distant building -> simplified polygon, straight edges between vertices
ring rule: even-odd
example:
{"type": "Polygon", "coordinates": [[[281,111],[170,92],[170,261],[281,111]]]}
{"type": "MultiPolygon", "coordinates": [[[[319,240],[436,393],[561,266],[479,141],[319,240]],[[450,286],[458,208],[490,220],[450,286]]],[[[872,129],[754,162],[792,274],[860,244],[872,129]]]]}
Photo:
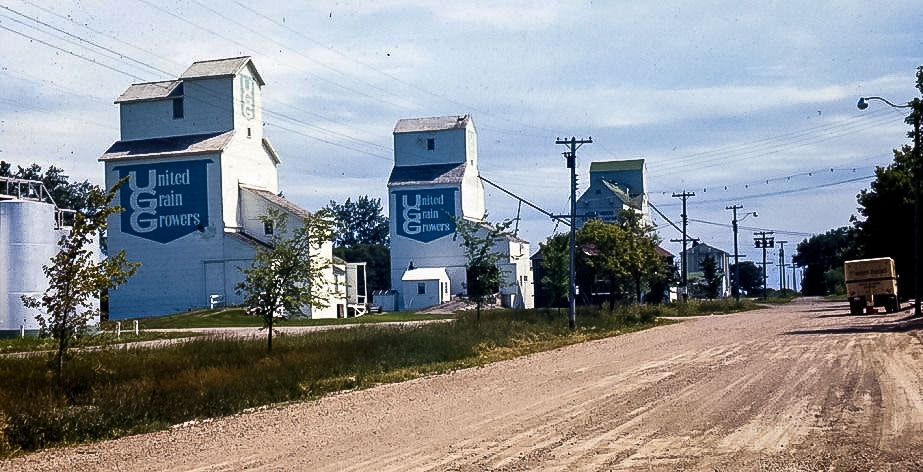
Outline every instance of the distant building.
{"type": "MultiPolygon", "coordinates": [[[[477,134],[472,118],[467,115],[398,120],[394,130],[394,165],[388,181],[391,249],[391,285],[398,309],[421,309],[419,300],[427,299],[434,304],[444,301],[443,285],[439,287],[439,297],[431,297],[429,293],[419,293],[420,287],[426,290],[429,285],[406,284],[405,273],[413,269],[435,269],[444,271],[449,281],[448,296],[466,294],[466,259],[460,241],[454,240],[456,217],[483,223],[485,215],[484,190],[478,171],[477,134]]],[[[503,304],[512,307],[533,307],[529,260],[529,242],[510,237],[497,245],[497,250],[505,256],[500,266],[506,278],[500,289],[503,304]]]]}
{"type": "Polygon", "coordinates": [[[681,257],[685,258],[688,275],[702,276],[702,263],[706,258],[711,257],[716,261],[717,269],[723,272],[722,281],[718,293],[718,297],[726,297],[730,295],[730,282],[729,261],[730,255],[725,251],[703,243],[693,242],[693,246],[685,252],[681,252],[681,257]]]}
{"type": "Polygon", "coordinates": [[[592,162],[590,166],[590,185],[584,193],[577,199],[577,228],[582,227],[588,220],[597,219],[607,222],[616,222],[620,211],[624,209],[631,209],[640,213],[644,221],[650,222],[649,209],[647,194],[646,169],[643,159],[592,162]]]}
{"type": "MultiPolygon", "coordinates": [[[[140,316],[156,316],[205,307],[218,301],[231,305],[243,303],[234,287],[244,278],[239,268],[251,266],[257,248],[270,244],[273,228],[258,219],[271,207],[288,214],[291,221],[309,212],[279,195],[277,167],[281,161],[263,132],[261,87],[265,84],[249,56],[193,63],[177,80],[133,84],[114,102],[120,105],[121,138],[98,159],[104,163],[107,187],[125,176],[131,177],[116,200],[126,210],[109,221],[108,242],[109,251],[125,250],[129,260],[142,262],[140,269],[127,283],[110,292],[109,310],[112,320],[140,316]]],[[[345,295],[332,297],[328,308],[311,310],[311,317],[332,317],[345,315],[345,295]]],[[[320,257],[332,261],[332,243],[326,243],[318,249],[320,257]]],[[[325,275],[329,284],[334,284],[338,277],[332,264],[325,275]]]]}

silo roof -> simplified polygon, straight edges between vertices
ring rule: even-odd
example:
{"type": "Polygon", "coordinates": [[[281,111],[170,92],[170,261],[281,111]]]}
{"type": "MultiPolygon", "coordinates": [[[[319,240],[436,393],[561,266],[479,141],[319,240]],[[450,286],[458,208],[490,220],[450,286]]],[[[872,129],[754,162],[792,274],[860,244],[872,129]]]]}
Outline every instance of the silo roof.
{"type": "Polygon", "coordinates": [[[105,160],[144,158],[210,153],[222,151],[232,138],[235,131],[231,130],[226,132],[177,136],[172,137],[156,138],[115,142],[98,160],[105,160]]]}
{"type": "Polygon", "coordinates": [[[394,134],[418,132],[439,131],[465,128],[469,123],[473,124],[470,115],[453,115],[434,117],[403,119],[399,120],[394,129],[394,134]]]}
{"type": "Polygon", "coordinates": [[[466,167],[466,163],[451,163],[449,164],[417,165],[418,166],[395,166],[392,170],[388,183],[389,186],[394,185],[408,185],[432,183],[438,184],[457,183],[462,181],[466,167]]]}
{"type": "Polygon", "coordinates": [[[119,103],[158,100],[180,95],[183,89],[177,89],[183,82],[180,80],[171,80],[169,81],[162,81],[133,84],[127,89],[116,99],[115,103],[119,103]]]}
{"type": "Polygon", "coordinates": [[[265,83],[256,69],[250,56],[242,56],[240,57],[218,59],[194,62],[180,77],[180,79],[192,79],[227,76],[235,76],[244,66],[249,66],[259,85],[265,85],[265,83]]]}
{"type": "Polygon", "coordinates": [[[590,166],[590,172],[620,171],[635,170],[642,170],[644,166],[644,159],[636,159],[632,160],[602,161],[592,162],[590,166]]]}

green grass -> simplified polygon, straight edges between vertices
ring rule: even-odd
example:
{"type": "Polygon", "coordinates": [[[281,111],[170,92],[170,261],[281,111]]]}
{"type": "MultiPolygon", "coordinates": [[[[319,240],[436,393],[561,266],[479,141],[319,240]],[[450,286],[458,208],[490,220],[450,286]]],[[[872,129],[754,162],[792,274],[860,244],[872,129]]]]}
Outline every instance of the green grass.
{"type": "Polygon", "coordinates": [[[679,301],[661,305],[633,305],[626,308],[631,310],[652,311],[658,316],[676,317],[724,314],[760,309],[760,305],[749,299],[743,298],[738,302],[732,298],[714,299],[707,300],[691,299],[686,302],[679,301]]]}
{"type": "Polygon", "coordinates": [[[848,301],[848,296],[845,294],[830,294],[832,295],[827,295],[822,298],[827,301],[838,302],[844,302],[848,301]]]}
{"type": "Polygon", "coordinates": [[[344,330],[335,330],[299,335],[281,335],[275,338],[272,354],[267,354],[264,339],[203,338],[155,349],[107,349],[75,352],[65,366],[64,389],[58,391],[48,365],[52,354],[0,359],[0,458],[51,446],[72,444],[158,430],[190,420],[232,414],[248,408],[277,403],[314,399],[334,391],[361,388],[479,365],[593,339],[617,335],[668,323],[656,320],[657,309],[632,307],[610,314],[606,311],[582,310],[578,313],[578,330],[574,333],[567,328],[566,310],[484,311],[480,323],[474,323],[473,313],[465,313],[455,322],[399,327],[367,324],[344,330]]]}
{"type": "MultiPolygon", "coordinates": [[[[200,310],[157,317],[138,318],[140,329],[176,329],[199,328],[228,327],[259,327],[263,325],[262,320],[257,317],[248,315],[243,308],[224,308],[211,310],[200,310]]],[[[403,312],[393,312],[381,314],[370,314],[353,318],[327,319],[304,319],[277,320],[273,325],[280,326],[311,326],[395,322],[454,318],[454,315],[426,315],[403,312]]],[[[113,330],[115,325],[114,321],[102,323],[103,329],[113,330]]],[[[121,320],[123,330],[132,326],[132,320],[121,320]]]]}
{"type": "MultiPolygon", "coordinates": [[[[129,331],[123,331],[120,337],[116,337],[114,333],[108,332],[92,335],[82,336],[75,339],[70,344],[71,348],[77,349],[89,347],[104,346],[153,340],[198,336],[198,333],[178,332],[165,333],[161,332],[140,332],[138,336],[129,331]]],[[[26,337],[24,338],[10,338],[0,339],[0,354],[43,351],[52,351],[57,349],[57,341],[47,337],[26,337]]]]}

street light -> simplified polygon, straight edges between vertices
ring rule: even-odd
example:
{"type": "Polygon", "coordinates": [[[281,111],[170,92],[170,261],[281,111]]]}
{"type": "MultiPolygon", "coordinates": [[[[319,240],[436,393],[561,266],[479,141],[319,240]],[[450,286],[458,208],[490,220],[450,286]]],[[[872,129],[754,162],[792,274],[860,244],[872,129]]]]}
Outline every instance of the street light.
{"type": "Polygon", "coordinates": [[[914,129],[914,157],[912,167],[914,186],[914,224],[913,247],[914,301],[914,316],[921,316],[920,275],[919,271],[920,259],[920,184],[921,177],[920,168],[922,160],[921,156],[920,131],[921,113],[923,113],[923,103],[918,97],[903,105],[898,105],[882,97],[871,96],[869,97],[860,97],[856,107],[860,110],[864,110],[869,107],[868,100],[879,100],[894,108],[908,108],[912,109],[911,115],[914,129]]]}
{"type": "Polygon", "coordinates": [[[736,300],[739,304],[740,296],[740,281],[738,241],[738,221],[744,221],[748,216],[759,217],[756,211],[746,213],[742,218],[738,219],[737,216],[737,210],[744,207],[741,205],[733,205],[725,208],[733,211],[732,225],[734,236],[734,249],[735,271],[735,288],[734,286],[736,300]]]}

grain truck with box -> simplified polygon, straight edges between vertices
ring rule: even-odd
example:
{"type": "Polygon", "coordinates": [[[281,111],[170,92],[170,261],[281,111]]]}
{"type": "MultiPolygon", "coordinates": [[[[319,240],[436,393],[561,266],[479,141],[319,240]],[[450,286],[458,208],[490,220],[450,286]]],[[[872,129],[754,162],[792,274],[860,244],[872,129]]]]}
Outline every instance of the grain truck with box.
{"type": "Polygon", "coordinates": [[[849,300],[850,314],[875,313],[875,307],[884,307],[887,312],[895,312],[901,310],[897,289],[897,278],[894,261],[891,257],[882,258],[866,259],[845,261],[844,266],[845,285],[849,300]]]}

